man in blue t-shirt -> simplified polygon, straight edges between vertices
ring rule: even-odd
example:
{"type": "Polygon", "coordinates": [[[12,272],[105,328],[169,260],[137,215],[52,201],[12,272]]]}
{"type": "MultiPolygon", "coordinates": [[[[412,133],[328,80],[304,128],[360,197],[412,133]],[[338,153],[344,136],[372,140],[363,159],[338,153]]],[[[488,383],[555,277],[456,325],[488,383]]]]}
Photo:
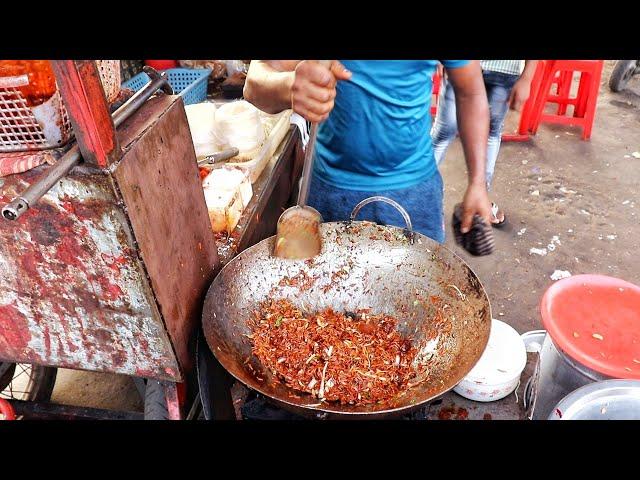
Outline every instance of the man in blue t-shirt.
{"type": "MultiPolygon", "coordinates": [[[[435,162],[430,133],[431,78],[438,62],[434,60],[392,61],[332,61],[329,68],[316,61],[252,61],[247,75],[244,97],[265,112],[274,113],[290,108],[312,122],[323,122],[319,128],[316,147],[316,157],[308,204],[318,210],[326,221],[347,220],[352,209],[362,199],[376,195],[387,196],[399,202],[408,212],[416,230],[440,242],[444,241],[443,184],[435,162]]],[[[463,200],[464,214],[462,230],[466,232],[470,228],[473,215],[477,213],[488,223],[490,218],[490,206],[485,183],[485,166],[489,119],[489,109],[481,69],[477,61],[457,60],[441,60],[456,95],[459,129],[468,167],[469,181],[463,200]]],[[[387,204],[373,203],[362,209],[362,218],[384,224],[403,226],[402,216],[387,204]]]]}

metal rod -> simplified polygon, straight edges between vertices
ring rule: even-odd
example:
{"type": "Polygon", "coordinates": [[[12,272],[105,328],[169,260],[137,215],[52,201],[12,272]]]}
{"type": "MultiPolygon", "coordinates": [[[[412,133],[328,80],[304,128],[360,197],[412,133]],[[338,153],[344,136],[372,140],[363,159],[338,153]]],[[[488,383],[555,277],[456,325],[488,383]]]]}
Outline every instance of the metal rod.
{"type": "Polygon", "coordinates": [[[315,144],[317,135],[318,124],[314,122],[311,126],[309,140],[306,148],[303,168],[297,204],[300,206],[305,206],[308,198],[310,179],[312,174],[313,168],[315,144]]]}
{"type": "MultiPolygon", "coordinates": [[[[311,123],[310,134],[305,153],[305,157],[298,196],[298,206],[305,206],[308,198],[310,180],[313,170],[314,155],[318,124],[316,123],[311,123]]],[[[326,68],[330,69],[332,64],[332,60],[319,60],[318,62],[326,68]]]]}
{"type": "Polygon", "coordinates": [[[198,166],[202,166],[211,165],[234,157],[239,154],[239,149],[235,147],[230,148],[226,149],[207,156],[203,159],[198,162],[198,166]]]}
{"type": "MultiPolygon", "coordinates": [[[[35,182],[28,187],[24,192],[2,208],[2,216],[8,220],[16,220],[41,198],[62,178],[68,174],[70,170],[80,162],[82,157],[77,142],[56,164],[35,182]]],[[[120,125],[160,88],[167,93],[172,95],[172,89],[168,84],[165,72],[159,74],[154,70],[145,68],[145,72],[150,76],[151,81],[137,92],[112,115],[113,121],[116,128],[120,125]]]]}
{"type": "Polygon", "coordinates": [[[3,217],[8,220],[15,220],[23,214],[38,200],[44,195],[63,177],[77,164],[81,158],[79,147],[76,143],[55,165],[35,182],[28,187],[21,195],[17,197],[11,202],[3,207],[2,212],[3,217]]]}
{"type": "MultiPolygon", "coordinates": [[[[114,124],[116,128],[122,124],[132,113],[139,109],[142,104],[155,93],[158,89],[162,89],[166,94],[173,94],[172,88],[168,85],[166,73],[162,72],[155,77],[151,77],[151,81],[136,93],[120,107],[116,111],[112,116],[114,124]]],[[[144,71],[149,74],[148,70],[144,71]]]]}

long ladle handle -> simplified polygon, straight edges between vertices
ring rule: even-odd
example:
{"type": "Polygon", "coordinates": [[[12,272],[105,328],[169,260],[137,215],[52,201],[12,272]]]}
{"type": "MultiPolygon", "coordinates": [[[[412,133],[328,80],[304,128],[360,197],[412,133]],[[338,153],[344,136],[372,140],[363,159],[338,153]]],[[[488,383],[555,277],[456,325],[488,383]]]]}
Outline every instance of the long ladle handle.
{"type": "MultiPolygon", "coordinates": [[[[305,206],[308,197],[310,180],[313,170],[314,154],[318,125],[316,122],[311,124],[309,140],[306,147],[301,182],[297,202],[298,206],[305,206]]],[[[328,68],[331,66],[331,60],[319,60],[318,62],[328,68]]]]}

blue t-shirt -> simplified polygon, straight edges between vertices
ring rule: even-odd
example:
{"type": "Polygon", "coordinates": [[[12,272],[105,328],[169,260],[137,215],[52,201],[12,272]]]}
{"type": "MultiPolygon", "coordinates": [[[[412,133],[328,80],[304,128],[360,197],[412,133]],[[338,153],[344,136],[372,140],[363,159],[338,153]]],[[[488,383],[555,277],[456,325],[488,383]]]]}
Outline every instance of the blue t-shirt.
{"type": "MultiPolygon", "coordinates": [[[[431,126],[430,108],[432,89],[431,79],[437,65],[437,60],[396,61],[373,61],[343,61],[344,66],[353,73],[351,80],[338,82],[335,106],[327,120],[319,127],[316,148],[315,174],[322,180],[334,187],[351,190],[375,191],[407,188],[428,179],[436,170],[430,134],[431,126]]],[[[457,68],[468,64],[469,60],[441,60],[445,68],[457,68]]]]}

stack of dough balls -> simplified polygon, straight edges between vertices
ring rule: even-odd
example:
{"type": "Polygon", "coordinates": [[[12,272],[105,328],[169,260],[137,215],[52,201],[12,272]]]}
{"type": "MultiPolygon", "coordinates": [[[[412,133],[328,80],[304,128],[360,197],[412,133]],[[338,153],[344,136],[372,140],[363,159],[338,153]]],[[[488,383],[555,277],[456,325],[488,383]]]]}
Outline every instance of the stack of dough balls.
{"type": "MultiPolygon", "coordinates": [[[[239,154],[231,159],[235,163],[244,162],[254,159],[259,153],[265,141],[266,134],[261,112],[247,101],[236,101],[216,107],[213,103],[204,103],[189,105],[185,108],[196,154],[199,159],[231,147],[238,148],[239,154]]],[[[204,194],[213,232],[217,233],[225,231],[230,234],[236,226],[242,213],[250,201],[253,193],[250,178],[244,170],[226,165],[214,168],[203,181],[204,194]]]]}
{"type": "Polygon", "coordinates": [[[233,162],[244,162],[254,159],[258,154],[265,140],[266,134],[260,111],[251,104],[245,101],[235,101],[218,107],[214,104],[209,102],[187,105],[185,108],[195,150],[196,157],[200,159],[217,152],[233,147],[238,148],[239,154],[233,158],[233,162]]]}
{"type": "Polygon", "coordinates": [[[185,106],[187,118],[191,133],[196,155],[198,159],[211,155],[219,150],[214,132],[216,106],[212,103],[199,103],[185,106]]]}
{"type": "Polygon", "coordinates": [[[257,155],[265,140],[265,131],[260,112],[257,108],[248,102],[243,100],[224,104],[216,109],[213,136],[220,151],[232,147],[238,148],[240,154],[233,158],[233,162],[244,162],[254,159],[257,155]]]}

